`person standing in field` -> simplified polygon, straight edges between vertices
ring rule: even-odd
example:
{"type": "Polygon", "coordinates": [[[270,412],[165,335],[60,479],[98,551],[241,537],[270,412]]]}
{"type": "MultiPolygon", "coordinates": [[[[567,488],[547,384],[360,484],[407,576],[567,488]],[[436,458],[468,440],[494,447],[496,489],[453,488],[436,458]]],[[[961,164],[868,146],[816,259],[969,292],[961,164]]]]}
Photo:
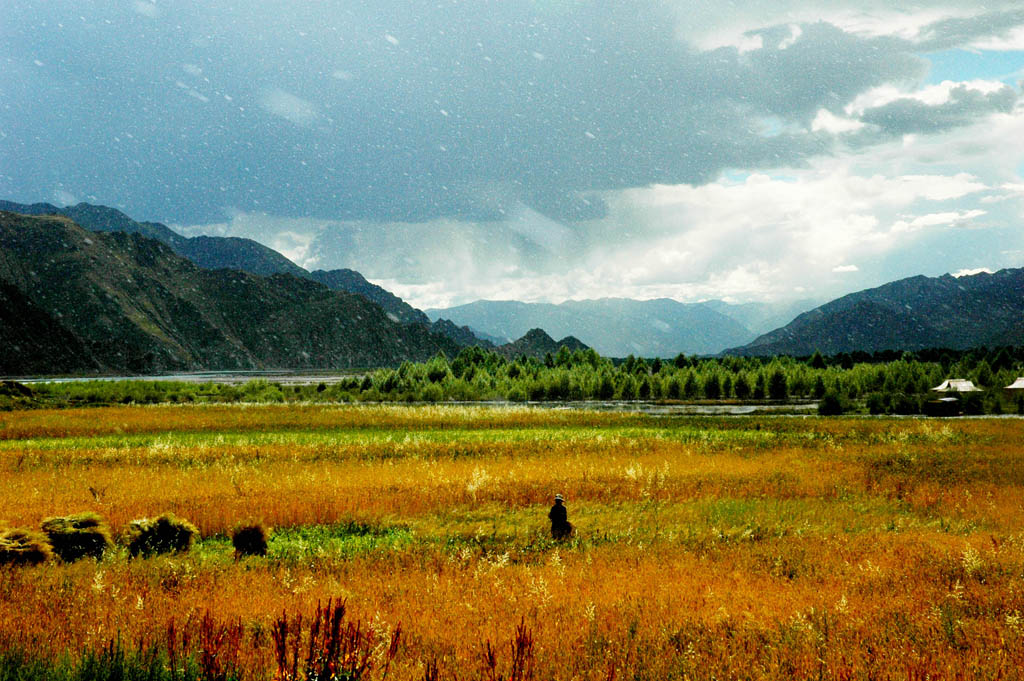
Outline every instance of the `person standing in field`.
{"type": "Polygon", "coordinates": [[[551,508],[548,515],[551,522],[551,535],[553,539],[558,540],[566,539],[572,535],[573,531],[573,526],[567,519],[567,510],[564,504],[564,497],[560,494],[556,494],[554,504],[551,508]]]}

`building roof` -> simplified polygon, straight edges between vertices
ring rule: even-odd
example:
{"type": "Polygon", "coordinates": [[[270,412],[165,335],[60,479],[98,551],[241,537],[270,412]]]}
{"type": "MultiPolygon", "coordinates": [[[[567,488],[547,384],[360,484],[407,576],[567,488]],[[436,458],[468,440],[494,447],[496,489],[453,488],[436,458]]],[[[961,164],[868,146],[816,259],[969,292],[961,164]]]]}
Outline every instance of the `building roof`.
{"type": "Polygon", "coordinates": [[[980,391],[981,389],[975,386],[971,380],[965,379],[948,379],[939,385],[931,390],[941,392],[969,392],[980,391]]]}
{"type": "Polygon", "coordinates": [[[1024,377],[1018,377],[1012,384],[1006,387],[1006,389],[1013,390],[1024,390],[1024,377]]]}

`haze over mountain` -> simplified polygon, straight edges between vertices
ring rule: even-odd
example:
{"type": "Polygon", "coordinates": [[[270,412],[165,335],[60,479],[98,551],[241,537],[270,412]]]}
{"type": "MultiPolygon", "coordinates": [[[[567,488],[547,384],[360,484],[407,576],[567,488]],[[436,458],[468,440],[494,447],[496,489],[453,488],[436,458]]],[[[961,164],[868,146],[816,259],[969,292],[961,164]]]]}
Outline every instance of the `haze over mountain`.
{"type": "Polygon", "coordinates": [[[647,357],[671,357],[683,352],[689,354],[712,354],[732,345],[745,342],[756,335],[733,319],[702,304],[685,304],[669,299],[640,301],[625,299],[603,299],[584,301],[567,301],[558,305],[512,301],[481,301],[451,308],[425,311],[432,318],[444,317],[477,331],[503,338],[516,338],[532,328],[542,328],[553,336],[575,336],[605,356],[624,357],[630,354],[647,357]]]}
{"type": "Polygon", "coordinates": [[[353,269],[419,309],[449,307],[479,299],[543,302],[606,298],[755,301],[824,300],[912,275],[1024,266],[1024,145],[1024,99],[1021,92],[1024,15],[1020,0],[893,2],[874,0],[727,2],[677,0],[444,2],[267,0],[263,2],[48,0],[4,3],[0,39],[0,196],[26,202],[104,204],[175,227],[181,234],[253,238],[309,270],[353,269]]]}
{"type": "Polygon", "coordinates": [[[942,347],[965,349],[979,346],[1024,345],[1024,268],[955,277],[948,274],[938,277],[915,276],[844,296],[800,315],[788,325],[761,336],[745,346],[726,350],[726,354],[761,355],[785,354],[810,355],[816,350],[829,354],[854,351],[907,350],[942,347]]]}
{"type": "Polygon", "coordinates": [[[756,335],[766,333],[787,324],[800,314],[820,305],[823,301],[807,299],[801,299],[795,301],[778,303],[754,302],[738,304],[730,303],[720,300],[713,300],[703,301],[703,304],[735,320],[756,335]]]}

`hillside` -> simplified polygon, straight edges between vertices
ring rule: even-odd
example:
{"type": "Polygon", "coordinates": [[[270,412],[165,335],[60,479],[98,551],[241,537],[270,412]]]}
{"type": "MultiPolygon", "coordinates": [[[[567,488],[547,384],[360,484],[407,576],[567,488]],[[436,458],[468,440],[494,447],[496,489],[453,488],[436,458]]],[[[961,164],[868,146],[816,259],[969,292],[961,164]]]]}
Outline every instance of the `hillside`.
{"type": "Polygon", "coordinates": [[[430,324],[430,320],[425,313],[415,308],[385,289],[366,280],[360,273],[350,269],[340,269],[331,271],[317,270],[311,272],[307,275],[314,280],[334,290],[344,291],[362,296],[378,305],[391,315],[394,321],[409,323],[430,324]]]}
{"type": "Polygon", "coordinates": [[[727,354],[756,355],[788,354],[793,355],[808,355],[817,350],[827,354],[856,351],[911,350],[933,347],[964,349],[977,346],[1016,345],[1024,343],[1024,269],[1006,269],[992,274],[984,273],[956,278],[948,274],[938,277],[916,276],[844,296],[800,315],[788,325],[759,337],[748,345],[727,350],[727,354]]]}
{"type": "Polygon", "coordinates": [[[556,341],[542,329],[536,328],[531,330],[515,341],[496,348],[497,352],[510,359],[522,356],[533,357],[539,359],[544,358],[547,354],[556,355],[561,347],[566,347],[569,351],[585,350],[589,347],[571,335],[556,341]]]}
{"type": "Polygon", "coordinates": [[[647,357],[673,357],[681,352],[689,354],[713,354],[724,348],[748,341],[756,335],[735,320],[702,304],[685,304],[669,299],[661,299],[642,301],[626,299],[602,299],[581,301],[568,301],[558,305],[509,301],[480,301],[452,308],[426,310],[432,319],[443,317],[479,332],[506,339],[518,338],[534,328],[542,328],[554,337],[575,336],[605,356],[624,357],[630,354],[647,357]]]}
{"type": "Polygon", "coordinates": [[[283,273],[314,280],[333,290],[357,294],[377,304],[398,321],[405,323],[431,324],[428,317],[385,289],[369,282],[358,272],[347,269],[309,272],[276,251],[250,239],[231,237],[199,236],[190,238],[181,235],[162,224],[149,222],[137,222],[116,209],[84,203],[62,208],[47,203],[23,204],[0,200],[0,210],[29,215],[62,215],[90,231],[133,233],[155,239],[170,247],[174,252],[205,269],[234,269],[261,275],[269,275],[283,273]]]}
{"type": "Polygon", "coordinates": [[[285,274],[263,277],[235,270],[204,270],[156,240],[121,232],[99,233],[87,231],[66,218],[29,216],[0,212],[0,280],[4,285],[4,338],[13,348],[33,339],[39,350],[4,359],[4,374],[57,373],[95,369],[147,373],[171,370],[279,368],[337,368],[397,364],[406,359],[426,359],[442,350],[452,356],[460,349],[451,339],[430,333],[425,326],[396,324],[377,306],[359,296],[333,291],[315,282],[285,274]]]}

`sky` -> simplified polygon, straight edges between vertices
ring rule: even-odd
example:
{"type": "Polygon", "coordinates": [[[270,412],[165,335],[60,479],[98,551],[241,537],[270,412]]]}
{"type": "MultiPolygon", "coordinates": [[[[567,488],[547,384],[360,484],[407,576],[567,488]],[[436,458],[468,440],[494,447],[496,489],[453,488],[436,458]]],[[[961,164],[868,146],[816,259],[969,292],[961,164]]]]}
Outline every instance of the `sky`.
{"type": "Polygon", "coordinates": [[[605,297],[723,299],[733,302],[827,299],[908,276],[954,274],[1024,266],[1024,10],[1017,1],[923,2],[903,11],[877,0],[701,2],[689,0],[468,0],[400,1],[48,0],[44,2],[0,2],[0,198],[23,202],[96,203],[117,207],[136,219],[162,222],[187,235],[247,236],[279,250],[307,269],[353,268],[420,308],[444,307],[486,298],[547,302],[605,297]]]}

